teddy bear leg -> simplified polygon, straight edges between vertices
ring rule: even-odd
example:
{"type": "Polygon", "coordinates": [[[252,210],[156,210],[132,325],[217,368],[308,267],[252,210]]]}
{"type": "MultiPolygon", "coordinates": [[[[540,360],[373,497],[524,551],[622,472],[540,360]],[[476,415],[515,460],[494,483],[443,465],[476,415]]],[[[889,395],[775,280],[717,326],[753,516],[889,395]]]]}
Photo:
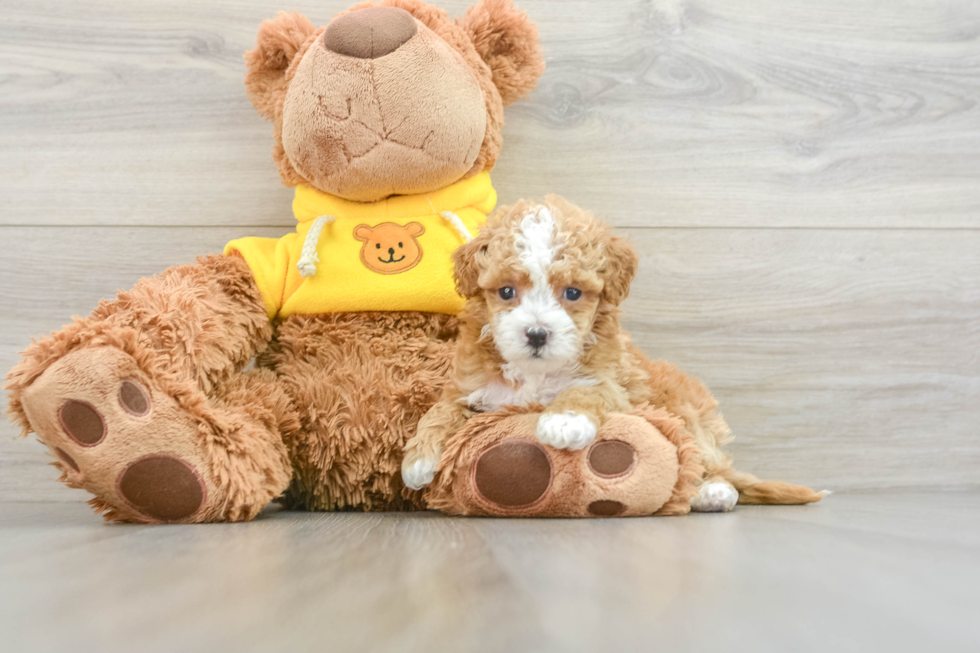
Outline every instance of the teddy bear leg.
{"type": "Polygon", "coordinates": [[[182,382],[171,373],[143,366],[133,356],[111,345],[74,350],[53,363],[21,394],[22,408],[41,441],[49,448],[68,486],[85,489],[95,497],[89,503],[108,520],[149,523],[237,521],[250,519],[286,487],[292,470],[279,431],[297,423],[294,412],[268,370],[239,375],[217,385],[210,399],[188,381],[182,382]]]}
{"type": "Polygon", "coordinates": [[[277,342],[259,361],[274,368],[301,412],[302,428],[284,438],[294,465],[294,478],[281,502],[288,508],[310,510],[352,510],[375,511],[414,510],[425,508],[421,492],[405,489],[400,474],[402,451],[424,413],[436,402],[451,368],[456,320],[450,316],[412,312],[349,313],[315,316],[293,315],[279,326],[277,342]]]}

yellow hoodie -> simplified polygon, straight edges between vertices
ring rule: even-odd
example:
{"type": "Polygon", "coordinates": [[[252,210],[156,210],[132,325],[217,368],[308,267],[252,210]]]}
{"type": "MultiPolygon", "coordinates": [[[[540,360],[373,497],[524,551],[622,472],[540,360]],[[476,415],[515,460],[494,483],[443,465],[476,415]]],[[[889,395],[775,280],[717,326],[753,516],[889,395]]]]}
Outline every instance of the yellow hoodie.
{"type": "Polygon", "coordinates": [[[225,254],[237,253],[245,259],[261,291],[270,319],[295,314],[368,311],[418,311],[457,314],[464,302],[454,289],[452,252],[480,228],[497,199],[487,171],[435,192],[392,197],[375,203],[352,202],[324,193],[305,185],[297,186],[292,207],[298,223],[296,231],[279,239],[251,237],[234,240],[225,246],[225,254]]]}

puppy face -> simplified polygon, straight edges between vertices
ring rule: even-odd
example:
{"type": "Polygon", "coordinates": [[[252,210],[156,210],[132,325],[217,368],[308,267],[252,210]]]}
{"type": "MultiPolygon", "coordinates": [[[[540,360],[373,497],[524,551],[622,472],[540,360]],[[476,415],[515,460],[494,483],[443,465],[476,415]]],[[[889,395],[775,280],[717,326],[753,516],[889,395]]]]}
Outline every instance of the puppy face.
{"type": "Polygon", "coordinates": [[[597,316],[612,311],[626,296],[637,266],[637,255],[628,243],[612,235],[609,227],[592,215],[556,196],[549,196],[544,204],[525,202],[503,209],[490,219],[477,238],[458,250],[455,256],[458,290],[469,299],[465,315],[483,324],[481,336],[492,338],[493,345],[505,362],[531,374],[547,373],[574,364],[603,334],[597,330],[597,316]]]}

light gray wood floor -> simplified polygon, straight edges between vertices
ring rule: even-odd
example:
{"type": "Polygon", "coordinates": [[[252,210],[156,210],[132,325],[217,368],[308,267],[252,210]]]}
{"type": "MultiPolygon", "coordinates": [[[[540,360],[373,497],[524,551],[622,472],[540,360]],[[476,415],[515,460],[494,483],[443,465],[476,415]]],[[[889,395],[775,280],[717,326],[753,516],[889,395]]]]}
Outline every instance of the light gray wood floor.
{"type": "Polygon", "coordinates": [[[436,515],[271,513],[247,524],[186,527],[103,526],[80,504],[0,503],[0,648],[6,651],[324,651],[743,651],[766,652],[976,651],[980,646],[975,617],[980,609],[980,493],[930,493],[837,494],[814,506],[741,508],[733,513],[676,518],[585,521],[456,519],[436,515]]]}

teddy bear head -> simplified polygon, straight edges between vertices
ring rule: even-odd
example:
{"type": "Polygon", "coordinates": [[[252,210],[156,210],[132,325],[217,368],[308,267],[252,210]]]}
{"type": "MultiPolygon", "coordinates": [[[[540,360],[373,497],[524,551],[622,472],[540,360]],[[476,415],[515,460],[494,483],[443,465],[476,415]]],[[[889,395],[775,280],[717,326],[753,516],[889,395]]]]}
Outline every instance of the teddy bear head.
{"type": "Polygon", "coordinates": [[[480,0],[455,22],[443,11],[418,0],[385,0],[357,4],[334,18],[327,26],[317,28],[299,13],[282,13],[260,25],[256,48],[246,53],[246,90],[257,111],[274,123],[274,157],[285,185],[307,184],[317,189],[352,201],[376,201],[392,195],[430,192],[492,168],[500,151],[503,108],[531,91],[545,68],[535,25],[508,0],[480,0]]]}

